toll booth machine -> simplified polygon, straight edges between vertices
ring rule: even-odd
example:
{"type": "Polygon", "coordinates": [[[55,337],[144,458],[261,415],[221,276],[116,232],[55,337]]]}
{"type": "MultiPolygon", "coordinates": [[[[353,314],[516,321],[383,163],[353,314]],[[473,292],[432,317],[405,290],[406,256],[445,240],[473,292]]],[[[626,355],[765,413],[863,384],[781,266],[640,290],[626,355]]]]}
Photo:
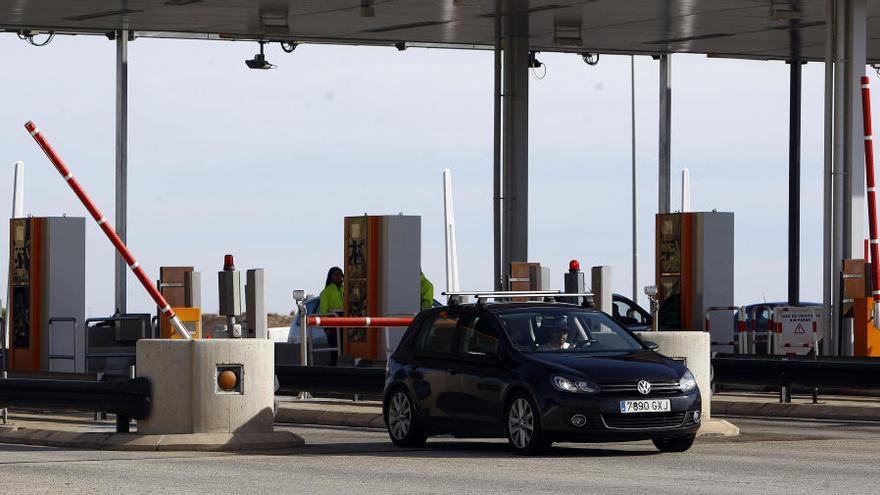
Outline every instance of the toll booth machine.
{"type": "Polygon", "coordinates": [[[10,287],[9,322],[9,369],[15,371],[38,372],[83,372],[85,368],[84,330],[85,294],[85,219],[81,217],[31,217],[10,219],[10,235],[9,280],[10,287]]]}
{"type": "MultiPolygon", "coordinates": [[[[420,286],[421,220],[419,216],[392,215],[384,216],[369,216],[345,217],[344,223],[345,261],[344,298],[345,316],[415,316],[420,310],[420,286]]],[[[388,352],[395,350],[406,328],[358,329],[351,328],[342,332],[343,354],[353,357],[371,360],[386,360],[388,352]]]]}
{"type": "MultiPolygon", "coordinates": [[[[734,305],[734,214],[730,212],[713,212],[659,213],[656,218],[656,285],[658,289],[658,329],[663,330],[705,330],[706,311],[713,307],[726,307],[734,305]]],[[[734,321],[731,313],[710,313],[710,323],[714,341],[716,332],[731,338],[725,340],[733,341],[734,321]]]]}

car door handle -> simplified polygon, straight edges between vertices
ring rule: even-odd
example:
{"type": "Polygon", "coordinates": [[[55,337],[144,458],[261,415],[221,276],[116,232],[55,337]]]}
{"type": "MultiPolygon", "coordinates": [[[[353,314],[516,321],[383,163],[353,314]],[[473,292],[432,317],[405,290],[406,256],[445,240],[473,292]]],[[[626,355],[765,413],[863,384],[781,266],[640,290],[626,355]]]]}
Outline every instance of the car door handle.
{"type": "Polygon", "coordinates": [[[453,375],[457,374],[457,370],[453,368],[449,368],[445,371],[451,375],[453,375]]]}

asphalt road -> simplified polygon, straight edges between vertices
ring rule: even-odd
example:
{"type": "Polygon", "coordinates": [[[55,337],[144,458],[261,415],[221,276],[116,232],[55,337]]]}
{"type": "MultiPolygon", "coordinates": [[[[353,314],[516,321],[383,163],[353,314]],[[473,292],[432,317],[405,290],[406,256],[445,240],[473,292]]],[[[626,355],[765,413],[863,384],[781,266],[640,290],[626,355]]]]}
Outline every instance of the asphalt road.
{"type": "Polygon", "coordinates": [[[421,493],[489,494],[494,493],[708,494],[843,493],[878,494],[875,477],[880,459],[880,423],[785,421],[731,418],[743,431],[737,439],[701,439],[685,454],[659,454],[648,441],[628,444],[562,444],[540,458],[525,458],[511,454],[503,441],[474,441],[442,438],[431,440],[424,449],[405,450],[393,447],[382,430],[312,427],[290,428],[305,438],[309,445],[294,452],[281,454],[124,453],[0,445],[0,494],[86,493],[126,494],[131,493],[253,493],[400,494],[421,493]]]}

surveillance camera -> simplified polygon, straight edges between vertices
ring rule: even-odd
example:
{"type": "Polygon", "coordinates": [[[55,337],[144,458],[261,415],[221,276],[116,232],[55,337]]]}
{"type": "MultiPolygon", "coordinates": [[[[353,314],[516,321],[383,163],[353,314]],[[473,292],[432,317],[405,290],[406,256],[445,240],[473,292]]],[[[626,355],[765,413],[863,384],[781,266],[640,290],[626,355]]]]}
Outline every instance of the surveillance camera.
{"type": "Polygon", "coordinates": [[[251,69],[259,69],[264,70],[271,69],[276,67],[275,65],[270,63],[266,60],[265,55],[261,53],[262,54],[256,54],[253,59],[245,60],[246,65],[251,69]]]}

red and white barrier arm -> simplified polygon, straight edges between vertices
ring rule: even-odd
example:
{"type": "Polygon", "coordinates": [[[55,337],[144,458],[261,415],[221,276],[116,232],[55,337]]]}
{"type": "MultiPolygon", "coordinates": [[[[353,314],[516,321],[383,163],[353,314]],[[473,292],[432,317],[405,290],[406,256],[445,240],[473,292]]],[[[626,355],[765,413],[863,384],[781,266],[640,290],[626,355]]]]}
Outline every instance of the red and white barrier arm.
{"type": "Polygon", "coordinates": [[[184,339],[190,339],[191,337],[177,315],[173,311],[168,303],[149,278],[110,224],[82,188],[78,182],[59,156],[39,131],[35,123],[29,121],[24,126],[42,149],[58,171],[103,231],[138,279],[169,321],[177,333],[184,339]]]}
{"type": "Polygon", "coordinates": [[[880,277],[880,246],[878,246],[878,235],[876,205],[876,186],[871,115],[869,78],[864,75],[861,80],[863,116],[866,178],[870,245],[872,272],[874,308],[873,315],[875,326],[880,320],[880,285],[878,281],[880,277]]]}
{"type": "Polygon", "coordinates": [[[413,319],[412,317],[342,317],[328,316],[324,317],[318,316],[310,316],[306,322],[309,326],[334,328],[333,327],[361,328],[376,327],[404,327],[409,326],[413,319]]]}

